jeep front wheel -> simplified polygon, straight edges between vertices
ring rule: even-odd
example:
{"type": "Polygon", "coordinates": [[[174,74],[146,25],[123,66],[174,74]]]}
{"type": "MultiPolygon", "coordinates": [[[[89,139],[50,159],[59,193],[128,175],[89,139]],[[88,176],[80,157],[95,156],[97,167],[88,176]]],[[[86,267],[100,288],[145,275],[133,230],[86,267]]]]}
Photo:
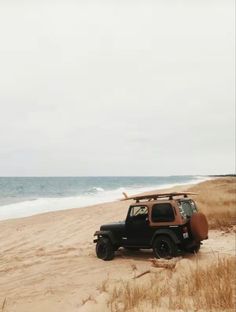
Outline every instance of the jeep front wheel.
{"type": "Polygon", "coordinates": [[[174,243],[169,237],[162,235],[158,236],[157,237],[154,241],[153,246],[153,251],[156,258],[164,258],[169,259],[177,255],[177,247],[174,243]]]}
{"type": "Polygon", "coordinates": [[[101,259],[106,261],[111,260],[114,258],[114,249],[112,244],[109,239],[105,237],[102,237],[98,239],[96,246],[96,253],[97,257],[101,259]]]}

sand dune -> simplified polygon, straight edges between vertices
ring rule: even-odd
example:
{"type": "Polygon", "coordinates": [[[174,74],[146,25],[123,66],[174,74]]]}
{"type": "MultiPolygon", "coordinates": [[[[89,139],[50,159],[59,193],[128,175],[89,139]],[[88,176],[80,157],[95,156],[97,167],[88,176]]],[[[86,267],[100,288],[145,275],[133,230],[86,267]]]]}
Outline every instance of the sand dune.
{"type": "MultiPolygon", "coordinates": [[[[3,303],[2,311],[21,312],[29,312],[88,311],[110,311],[106,304],[106,293],[102,291],[103,282],[107,279],[110,285],[115,283],[121,279],[128,280],[132,279],[133,275],[132,265],[135,265],[137,273],[150,269],[150,263],[149,259],[153,257],[151,251],[143,251],[132,253],[122,250],[118,251],[114,260],[107,262],[97,259],[94,250],[93,235],[102,223],[121,220],[125,218],[129,202],[115,202],[96,206],[43,214],[31,217],[0,222],[1,231],[0,236],[0,312],[3,303]]],[[[235,237],[233,232],[226,232],[211,230],[208,241],[205,241],[199,255],[199,260],[203,263],[212,261],[212,257],[218,254],[227,256],[235,255],[235,237]]],[[[178,259],[180,272],[182,260],[194,261],[192,256],[187,255],[183,258],[178,259]]]]}

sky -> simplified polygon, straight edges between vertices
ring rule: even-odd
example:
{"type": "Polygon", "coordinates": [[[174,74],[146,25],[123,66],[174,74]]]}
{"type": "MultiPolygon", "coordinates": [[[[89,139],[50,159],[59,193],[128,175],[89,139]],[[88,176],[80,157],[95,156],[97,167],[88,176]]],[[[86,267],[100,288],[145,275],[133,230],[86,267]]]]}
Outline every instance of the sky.
{"type": "Polygon", "coordinates": [[[214,174],[235,173],[235,115],[234,22],[234,1],[186,0],[144,1],[118,0],[75,1],[71,0],[44,1],[0,0],[0,176],[93,176],[214,174]]]}

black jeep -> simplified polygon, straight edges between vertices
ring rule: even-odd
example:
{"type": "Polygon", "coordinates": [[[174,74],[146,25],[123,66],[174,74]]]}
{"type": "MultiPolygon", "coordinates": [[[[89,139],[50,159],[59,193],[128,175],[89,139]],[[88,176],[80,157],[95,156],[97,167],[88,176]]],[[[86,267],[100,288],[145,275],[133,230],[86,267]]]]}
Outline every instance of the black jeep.
{"type": "Polygon", "coordinates": [[[208,224],[205,215],[197,211],[197,207],[194,201],[187,196],[197,194],[186,192],[176,192],[174,193],[167,193],[130,197],[125,194],[125,200],[132,199],[136,201],[130,205],[127,216],[125,221],[110,224],[102,225],[99,231],[95,232],[96,253],[98,258],[105,260],[112,260],[117,249],[121,247],[132,250],[145,249],[152,249],[156,258],[170,258],[179,255],[182,251],[195,252],[199,252],[201,241],[208,238],[208,224]]]}

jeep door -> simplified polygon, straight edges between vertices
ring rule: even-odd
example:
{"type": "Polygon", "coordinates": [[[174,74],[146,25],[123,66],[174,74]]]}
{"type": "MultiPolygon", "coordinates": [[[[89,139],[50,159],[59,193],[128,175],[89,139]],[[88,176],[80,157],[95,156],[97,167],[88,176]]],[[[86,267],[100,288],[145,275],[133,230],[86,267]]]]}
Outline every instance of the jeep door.
{"type": "Polygon", "coordinates": [[[152,236],[152,232],[151,228],[149,224],[148,215],[148,207],[144,205],[134,205],[136,206],[131,206],[128,213],[126,221],[126,244],[129,246],[145,246],[149,245],[152,236]]]}

